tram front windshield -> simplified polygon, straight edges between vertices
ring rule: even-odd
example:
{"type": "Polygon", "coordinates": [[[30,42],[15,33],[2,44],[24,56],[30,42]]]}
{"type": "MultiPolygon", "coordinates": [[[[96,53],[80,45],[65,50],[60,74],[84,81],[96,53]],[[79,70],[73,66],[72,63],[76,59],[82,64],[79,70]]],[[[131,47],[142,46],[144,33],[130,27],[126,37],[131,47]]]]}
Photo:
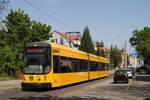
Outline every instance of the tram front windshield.
{"type": "Polygon", "coordinates": [[[29,74],[41,74],[48,73],[50,70],[50,61],[48,60],[50,60],[48,56],[49,55],[44,55],[48,53],[44,53],[44,51],[40,53],[34,53],[36,52],[32,53],[27,53],[25,56],[25,64],[24,73],[29,74]]]}

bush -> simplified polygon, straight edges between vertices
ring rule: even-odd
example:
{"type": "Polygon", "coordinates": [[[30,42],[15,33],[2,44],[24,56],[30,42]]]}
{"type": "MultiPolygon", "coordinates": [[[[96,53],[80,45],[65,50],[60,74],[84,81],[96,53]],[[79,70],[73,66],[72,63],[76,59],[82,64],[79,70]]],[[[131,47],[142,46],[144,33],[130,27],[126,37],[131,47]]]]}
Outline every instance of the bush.
{"type": "Polygon", "coordinates": [[[14,54],[10,47],[6,47],[8,46],[0,48],[0,74],[4,74],[3,73],[10,75],[14,75],[15,73],[16,66],[14,65],[16,65],[15,54],[15,52],[14,54]]]}

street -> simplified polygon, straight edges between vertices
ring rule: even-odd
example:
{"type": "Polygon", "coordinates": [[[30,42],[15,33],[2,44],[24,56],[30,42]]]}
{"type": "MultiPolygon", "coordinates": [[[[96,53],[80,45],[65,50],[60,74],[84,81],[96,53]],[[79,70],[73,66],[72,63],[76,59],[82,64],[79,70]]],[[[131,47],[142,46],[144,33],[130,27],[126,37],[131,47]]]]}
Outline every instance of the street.
{"type": "Polygon", "coordinates": [[[112,78],[112,76],[110,76],[110,77],[87,82],[82,83],[65,87],[61,88],[54,89],[50,90],[30,91],[21,91],[21,89],[20,88],[16,88],[3,90],[0,91],[0,100],[144,100],[144,98],[149,97],[150,97],[150,82],[142,81],[133,81],[131,78],[129,84],[120,83],[114,84],[112,78]]]}

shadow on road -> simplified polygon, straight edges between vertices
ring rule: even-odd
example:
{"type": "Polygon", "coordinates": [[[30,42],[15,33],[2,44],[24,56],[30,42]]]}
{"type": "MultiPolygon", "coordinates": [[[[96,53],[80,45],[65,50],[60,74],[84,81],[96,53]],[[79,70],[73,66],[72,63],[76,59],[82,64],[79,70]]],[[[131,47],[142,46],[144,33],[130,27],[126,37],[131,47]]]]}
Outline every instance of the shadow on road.
{"type": "Polygon", "coordinates": [[[8,99],[13,100],[109,100],[111,99],[103,98],[89,97],[83,98],[74,96],[70,97],[56,97],[55,95],[55,97],[47,95],[46,96],[38,97],[31,97],[33,96],[27,97],[13,97],[8,99]]]}
{"type": "Polygon", "coordinates": [[[110,82],[110,84],[129,84],[124,82],[120,82],[114,83],[115,82],[110,82]]]}

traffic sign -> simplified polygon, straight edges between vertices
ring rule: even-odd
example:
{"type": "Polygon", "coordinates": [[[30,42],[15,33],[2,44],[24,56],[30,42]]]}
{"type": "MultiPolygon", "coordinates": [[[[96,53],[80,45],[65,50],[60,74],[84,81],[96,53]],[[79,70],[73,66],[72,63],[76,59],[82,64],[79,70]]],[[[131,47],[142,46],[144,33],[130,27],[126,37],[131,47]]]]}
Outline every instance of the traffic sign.
{"type": "Polygon", "coordinates": [[[130,52],[131,57],[137,57],[138,54],[136,49],[135,48],[131,48],[131,54],[130,52]]]}

